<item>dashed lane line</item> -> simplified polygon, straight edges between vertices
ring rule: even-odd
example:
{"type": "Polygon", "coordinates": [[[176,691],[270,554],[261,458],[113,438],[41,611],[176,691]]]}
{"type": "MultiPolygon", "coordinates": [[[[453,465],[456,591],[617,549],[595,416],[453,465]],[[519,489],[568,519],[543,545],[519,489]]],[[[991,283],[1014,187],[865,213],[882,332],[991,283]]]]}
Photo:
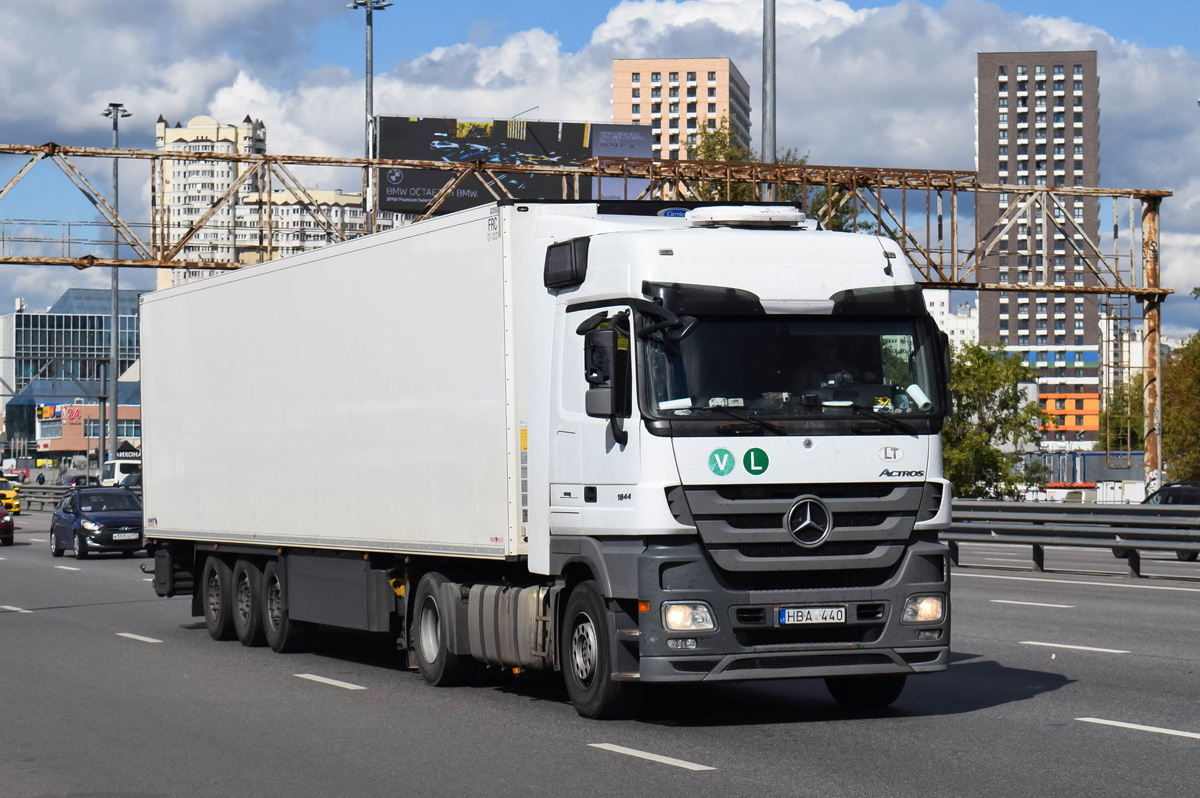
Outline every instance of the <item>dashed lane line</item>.
{"type": "Polygon", "coordinates": [[[1076,718],[1077,721],[1109,726],[1131,730],[1181,737],[1200,740],[1200,733],[1188,732],[1163,728],[1096,718],[1076,718]]]}
{"type": "Polygon", "coordinates": [[[1104,648],[1055,643],[1031,641],[1020,641],[1020,645],[1025,645],[1046,647],[1104,653],[1121,654],[1127,654],[1132,652],[1125,650],[1121,650],[1104,648]]]}
{"type": "Polygon", "coordinates": [[[367,689],[366,687],[327,678],[311,674],[294,674],[296,677],[349,690],[363,690],[367,689]]]}
{"type": "Polygon", "coordinates": [[[82,569],[77,567],[57,565],[58,566],[53,566],[54,568],[67,571],[81,571],[82,569]]]}
{"type": "Polygon", "coordinates": [[[681,760],[611,744],[602,743],[600,744],[588,744],[591,747],[655,762],[693,771],[711,771],[715,768],[681,760]]]}
{"type": "Polygon", "coordinates": [[[0,610],[13,613],[28,614],[32,613],[33,611],[13,606],[7,605],[0,605],[0,610]]]}
{"type": "Polygon", "coordinates": [[[163,641],[153,638],[143,636],[131,633],[115,633],[119,636],[138,641],[149,643],[162,643],[163,641]]]}
{"type": "Polygon", "coordinates": [[[984,574],[966,573],[962,571],[954,571],[953,579],[968,578],[975,578],[1073,585],[1109,587],[1123,589],[1133,589],[1176,592],[1200,593],[1200,588],[1194,588],[1156,585],[1126,584],[1114,582],[1104,582],[1013,576],[993,574],[984,574]]]}
{"type": "Polygon", "coordinates": [[[1042,607],[1049,608],[1074,608],[1074,605],[1069,605],[1046,603],[1006,600],[992,599],[990,603],[995,603],[1016,605],[1042,607]]]}

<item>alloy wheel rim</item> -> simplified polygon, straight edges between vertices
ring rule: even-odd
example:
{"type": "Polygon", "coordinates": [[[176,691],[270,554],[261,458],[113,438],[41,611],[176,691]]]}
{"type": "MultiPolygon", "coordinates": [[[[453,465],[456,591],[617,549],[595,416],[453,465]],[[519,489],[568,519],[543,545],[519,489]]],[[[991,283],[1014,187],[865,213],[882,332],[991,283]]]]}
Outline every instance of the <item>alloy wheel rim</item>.
{"type": "Polygon", "coordinates": [[[595,675],[597,656],[597,639],[594,625],[591,619],[585,614],[581,614],[572,632],[571,645],[572,665],[576,678],[584,687],[588,687],[595,675]]]}
{"type": "Polygon", "coordinates": [[[420,617],[420,638],[419,645],[422,657],[428,662],[432,663],[436,660],[440,646],[440,619],[436,602],[431,596],[426,598],[422,605],[420,617]]]}

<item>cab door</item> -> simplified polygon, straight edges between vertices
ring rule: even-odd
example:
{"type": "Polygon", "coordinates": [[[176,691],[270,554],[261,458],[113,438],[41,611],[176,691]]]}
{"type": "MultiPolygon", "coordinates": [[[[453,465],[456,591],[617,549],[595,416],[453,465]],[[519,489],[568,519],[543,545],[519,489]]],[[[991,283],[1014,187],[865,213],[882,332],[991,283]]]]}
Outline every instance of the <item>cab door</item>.
{"type": "Polygon", "coordinates": [[[641,476],[639,417],[634,398],[637,394],[632,310],[627,306],[619,305],[607,308],[576,311],[567,314],[567,332],[575,334],[579,367],[573,380],[569,370],[564,372],[564,385],[572,388],[583,397],[582,412],[576,419],[579,430],[580,469],[582,494],[581,531],[586,534],[616,534],[638,530],[633,495],[641,476]],[[597,345],[597,339],[603,339],[612,346],[597,345]],[[601,408],[611,411],[607,415],[599,414],[601,408]]]}

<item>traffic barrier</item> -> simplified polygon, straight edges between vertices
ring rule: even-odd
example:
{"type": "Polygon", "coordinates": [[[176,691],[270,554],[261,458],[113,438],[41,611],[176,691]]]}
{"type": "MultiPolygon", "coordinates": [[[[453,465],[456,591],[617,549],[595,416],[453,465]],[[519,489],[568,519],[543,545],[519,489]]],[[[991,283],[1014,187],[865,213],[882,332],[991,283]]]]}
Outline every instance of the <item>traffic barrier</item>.
{"type": "Polygon", "coordinates": [[[1031,545],[1033,550],[1033,569],[1045,572],[1045,547],[1106,547],[1126,554],[1130,576],[1142,577],[1140,551],[1200,552],[1200,505],[1122,505],[954,500],[951,527],[940,534],[941,540],[949,545],[953,564],[960,565],[959,542],[980,542],[1031,545]]]}

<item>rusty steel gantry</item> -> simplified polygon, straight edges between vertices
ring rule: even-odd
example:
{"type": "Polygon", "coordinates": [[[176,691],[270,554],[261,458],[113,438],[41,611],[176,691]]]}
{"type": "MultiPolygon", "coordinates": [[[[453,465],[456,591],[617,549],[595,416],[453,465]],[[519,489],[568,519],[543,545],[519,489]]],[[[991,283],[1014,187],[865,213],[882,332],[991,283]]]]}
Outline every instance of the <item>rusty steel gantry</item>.
{"type": "MultiPolygon", "coordinates": [[[[501,177],[520,174],[560,177],[562,200],[590,197],[590,180],[602,186],[618,180],[627,199],[688,200],[703,196],[733,198],[735,187],[770,188],[779,196],[787,190],[805,205],[817,190],[826,201],[821,207],[804,209],[824,222],[840,214],[854,227],[864,220],[903,247],[927,287],[987,291],[1028,291],[1116,296],[1141,303],[1144,335],[1145,462],[1147,475],[1158,475],[1161,465],[1159,390],[1160,305],[1173,290],[1160,285],[1159,223],[1160,203],[1172,191],[983,184],[975,171],[873,168],[813,165],[595,158],[576,166],[495,164],[484,161],[457,162],[73,147],[49,143],[42,145],[0,144],[0,154],[28,158],[0,190],[0,201],[42,160],[52,161],[85,196],[137,257],[122,259],[86,255],[0,255],[0,262],[12,264],[141,267],[160,269],[237,269],[244,262],[182,259],[186,246],[251,178],[265,182],[256,229],[265,234],[255,260],[276,258],[271,207],[275,180],[333,242],[353,235],[334,221],[288,167],[344,167],[360,170],[364,197],[372,169],[433,170],[446,172],[446,182],[415,219],[431,217],[463,182],[477,180],[495,200],[513,199],[501,177]],[[1048,257],[1024,284],[985,281],[984,260],[998,252],[1000,243],[1017,226],[1029,235],[1028,251],[1034,251],[1034,230],[1057,231],[1071,254],[1082,257],[1092,277],[1090,286],[1053,283],[1048,257]],[[121,218],[73,161],[82,157],[148,161],[151,206],[149,242],[135,232],[136,225],[121,218]],[[174,220],[164,199],[167,166],[182,161],[242,163],[232,183],[196,220],[174,220]],[[1089,197],[1112,203],[1111,253],[1102,250],[1107,241],[1093,240],[1067,210],[1064,198],[1089,197]],[[1009,198],[993,225],[975,225],[976,197],[992,192],[1009,198]],[[1122,236],[1120,203],[1128,207],[1128,232],[1122,236]]],[[[364,209],[373,224],[380,211],[377,197],[373,207],[364,209]]]]}

